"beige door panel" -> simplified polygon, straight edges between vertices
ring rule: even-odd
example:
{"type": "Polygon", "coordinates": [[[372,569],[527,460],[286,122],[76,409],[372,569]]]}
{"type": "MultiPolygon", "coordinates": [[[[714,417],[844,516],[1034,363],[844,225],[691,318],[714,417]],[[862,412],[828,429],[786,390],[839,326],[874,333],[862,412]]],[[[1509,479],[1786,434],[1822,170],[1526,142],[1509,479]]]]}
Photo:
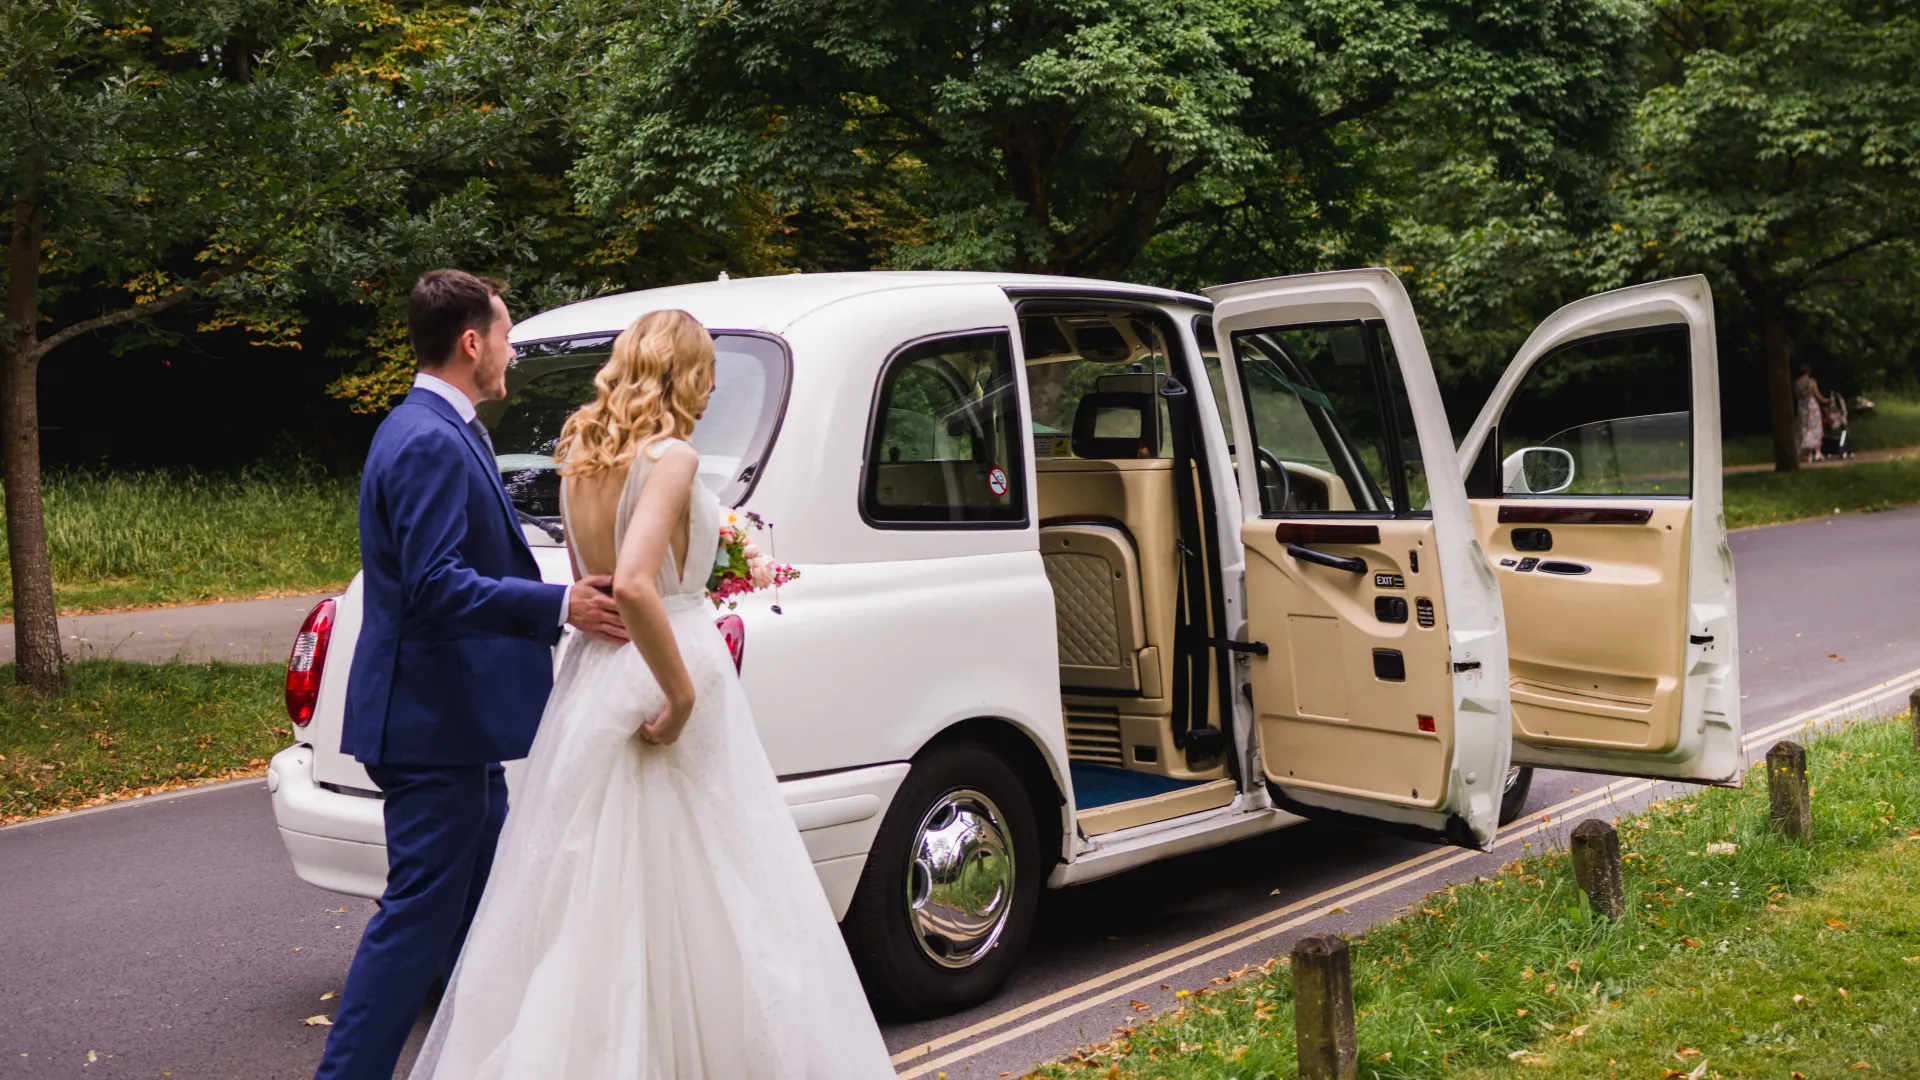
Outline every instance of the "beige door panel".
{"type": "Polygon", "coordinates": [[[1554,500],[1552,507],[1582,506],[1644,514],[1645,522],[1608,524],[1500,522],[1502,508],[1538,512],[1540,503],[1487,499],[1471,503],[1476,532],[1500,576],[1508,629],[1515,742],[1535,746],[1667,752],[1680,742],[1691,505],[1683,500],[1554,500]],[[1547,529],[1553,541],[1549,551],[1518,550],[1513,543],[1514,529],[1547,529]],[[1586,573],[1518,572],[1517,567],[1527,559],[1588,568],[1586,573]]]}
{"type": "Polygon", "coordinates": [[[1269,645],[1269,654],[1251,659],[1250,674],[1267,774],[1291,786],[1427,809],[1442,805],[1453,754],[1453,681],[1430,520],[1411,519],[1332,525],[1254,520],[1243,525],[1248,594],[1262,599],[1249,610],[1249,637],[1269,645]],[[1296,559],[1286,551],[1295,536],[1306,542],[1318,529],[1374,532],[1379,539],[1364,543],[1304,542],[1316,552],[1365,560],[1366,572],[1354,573],[1296,559]],[[1409,613],[1405,623],[1381,622],[1374,606],[1378,597],[1404,599],[1409,613]],[[1375,650],[1399,653],[1405,678],[1392,681],[1376,676],[1375,650]],[[1376,581],[1402,581],[1403,587],[1381,587],[1376,581]]]}
{"type": "Polygon", "coordinates": [[[1510,635],[1514,759],[1525,764],[1737,785],[1743,768],[1736,597],[1722,504],[1718,367],[1712,296],[1704,279],[1690,276],[1590,296],[1558,310],[1531,334],[1459,445],[1457,461],[1468,471],[1486,448],[1500,449],[1497,428],[1532,367],[1560,350],[1591,340],[1668,327],[1686,327],[1690,436],[1689,489],[1684,497],[1623,494],[1569,496],[1510,493],[1471,500],[1475,532],[1500,583],[1510,635]],[[1587,566],[1586,574],[1519,573],[1518,562],[1527,557],[1587,566]],[[1548,552],[1515,550],[1514,528],[1547,529],[1553,538],[1548,552]]]}

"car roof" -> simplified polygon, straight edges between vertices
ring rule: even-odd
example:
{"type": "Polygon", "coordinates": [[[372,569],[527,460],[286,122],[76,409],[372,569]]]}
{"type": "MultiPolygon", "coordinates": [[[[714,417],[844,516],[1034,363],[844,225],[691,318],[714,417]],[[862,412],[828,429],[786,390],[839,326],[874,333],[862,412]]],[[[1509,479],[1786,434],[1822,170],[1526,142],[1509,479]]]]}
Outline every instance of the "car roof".
{"type": "Polygon", "coordinates": [[[707,281],[602,296],[533,315],[515,326],[511,336],[516,344],[616,333],[647,312],[670,308],[683,308],[710,328],[780,333],[809,313],[847,298],[894,290],[955,286],[992,285],[1014,292],[1103,295],[1210,308],[1210,300],[1194,294],[1106,280],[1024,274],[951,271],[874,271],[784,275],[707,281]]]}

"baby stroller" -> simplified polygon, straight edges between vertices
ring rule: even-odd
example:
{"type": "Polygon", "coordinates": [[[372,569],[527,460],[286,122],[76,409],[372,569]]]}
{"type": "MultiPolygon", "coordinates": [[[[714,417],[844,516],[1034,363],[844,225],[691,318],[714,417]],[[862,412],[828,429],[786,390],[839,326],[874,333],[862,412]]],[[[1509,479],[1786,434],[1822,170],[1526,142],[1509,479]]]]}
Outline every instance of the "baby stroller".
{"type": "Polygon", "coordinates": [[[1823,428],[1821,451],[1823,458],[1849,458],[1854,456],[1850,445],[1848,425],[1848,409],[1844,393],[1836,392],[1829,395],[1829,401],[1821,405],[1823,428]]]}

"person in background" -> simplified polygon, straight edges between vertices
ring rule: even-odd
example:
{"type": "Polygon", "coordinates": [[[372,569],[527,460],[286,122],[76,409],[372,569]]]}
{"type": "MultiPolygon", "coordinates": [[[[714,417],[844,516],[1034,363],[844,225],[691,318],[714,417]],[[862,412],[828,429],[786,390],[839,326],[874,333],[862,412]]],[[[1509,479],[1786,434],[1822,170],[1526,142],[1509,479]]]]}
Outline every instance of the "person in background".
{"type": "Polygon", "coordinates": [[[1828,396],[1822,392],[1812,374],[1810,365],[1803,363],[1800,367],[1800,375],[1794,384],[1799,440],[1799,455],[1801,462],[1822,460],[1821,444],[1824,427],[1822,407],[1829,402],[1828,396]]]}

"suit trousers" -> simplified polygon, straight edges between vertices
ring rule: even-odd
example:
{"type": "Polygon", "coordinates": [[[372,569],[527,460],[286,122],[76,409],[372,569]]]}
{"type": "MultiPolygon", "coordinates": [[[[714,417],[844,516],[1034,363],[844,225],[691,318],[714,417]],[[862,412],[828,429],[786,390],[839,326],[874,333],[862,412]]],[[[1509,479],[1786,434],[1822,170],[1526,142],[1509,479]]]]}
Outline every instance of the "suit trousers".
{"type": "Polygon", "coordinates": [[[384,818],[389,867],[387,885],[353,959],[316,1080],[390,1080],[406,1040],[436,978],[450,976],[487,881],[507,807],[507,792],[502,765],[418,766],[384,764],[367,766],[367,772],[384,794],[384,818]]]}

